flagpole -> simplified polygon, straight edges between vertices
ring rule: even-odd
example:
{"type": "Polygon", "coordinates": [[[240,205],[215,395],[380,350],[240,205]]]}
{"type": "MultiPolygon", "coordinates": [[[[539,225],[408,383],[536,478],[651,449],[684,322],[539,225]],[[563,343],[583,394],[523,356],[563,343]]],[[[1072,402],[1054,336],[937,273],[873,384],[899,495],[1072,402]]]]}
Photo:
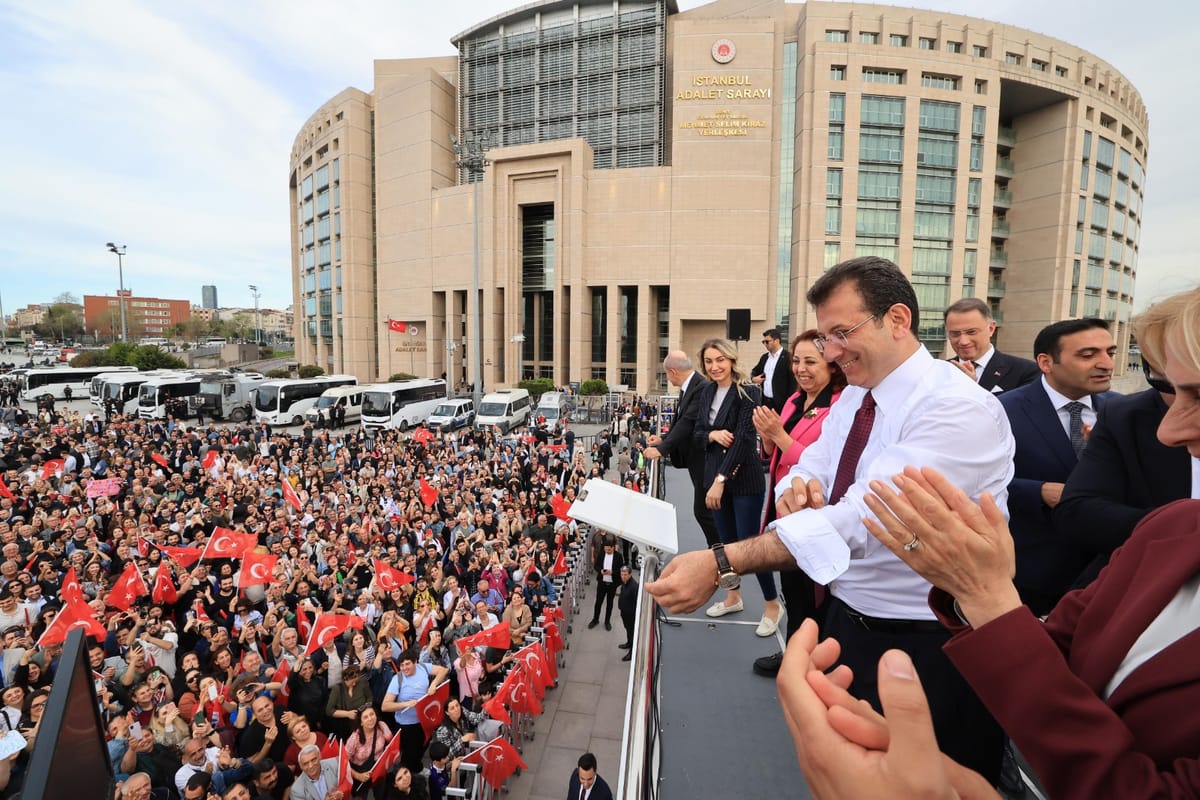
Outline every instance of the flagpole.
{"type": "Polygon", "coordinates": [[[392,355],[391,334],[392,332],[390,315],[387,320],[387,347],[388,355],[387,359],[388,369],[388,379],[393,374],[392,369],[392,355]]]}

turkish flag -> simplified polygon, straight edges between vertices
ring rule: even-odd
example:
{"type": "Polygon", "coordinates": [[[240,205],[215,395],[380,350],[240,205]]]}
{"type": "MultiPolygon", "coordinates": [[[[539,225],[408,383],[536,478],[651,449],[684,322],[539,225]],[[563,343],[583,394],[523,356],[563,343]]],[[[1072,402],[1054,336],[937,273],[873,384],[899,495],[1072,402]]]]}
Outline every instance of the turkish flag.
{"type": "Polygon", "coordinates": [[[194,603],[193,607],[198,621],[205,622],[211,622],[211,619],[207,613],[203,601],[198,598],[194,603]]]}
{"type": "Polygon", "coordinates": [[[438,492],[426,481],[424,477],[419,478],[419,490],[422,503],[426,506],[432,507],[437,502],[438,496],[438,492]]]}
{"type": "Polygon", "coordinates": [[[549,620],[544,626],[547,654],[553,659],[563,648],[563,642],[556,623],[549,620]]]}
{"type": "Polygon", "coordinates": [[[201,550],[191,547],[183,547],[164,545],[157,545],[158,549],[168,558],[176,562],[182,567],[187,567],[199,560],[202,554],[201,550]]]}
{"type": "Polygon", "coordinates": [[[86,634],[103,642],[108,633],[106,627],[93,617],[91,608],[87,604],[67,602],[44,632],[37,642],[35,647],[45,647],[63,642],[71,629],[76,628],[83,628],[86,634]]]}
{"type": "Polygon", "coordinates": [[[86,600],[83,595],[80,587],[74,567],[70,566],[67,570],[63,578],[59,595],[60,599],[66,604],[76,604],[86,605],[86,600]]]}
{"type": "Polygon", "coordinates": [[[545,689],[553,686],[554,680],[548,667],[548,658],[540,642],[534,642],[518,651],[515,656],[531,677],[539,699],[543,699],[545,689]]]}
{"type": "Polygon", "coordinates": [[[387,593],[402,585],[415,582],[415,578],[410,574],[395,568],[380,559],[374,559],[373,564],[377,585],[387,593]]]}
{"type": "Polygon", "coordinates": [[[482,707],[483,711],[491,718],[504,724],[511,725],[511,718],[505,705],[508,699],[508,691],[509,687],[502,683],[491,700],[485,701],[482,707]]]}
{"type": "Polygon", "coordinates": [[[279,556],[259,553],[254,550],[248,550],[243,557],[239,583],[239,588],[245,588],[251,586],[271,583],[273,579],[273,571],[279,556]]]}
{"type": "Polygon", "coordinates": [[[571,503],[566,500],[561,493],[555,493],[551,499],[551,508],[556,518],[565,522],[572,522],[571,518],[569,514],[571,503]]]}
{"type": "Polygon", "coordinates": [[[135,563],[130,561],[114,585],[106,600],[106,604],[123,611],[128,611],[136,599],[149,593],[145,583],[135,563]]]}
{"type": "Polygon", "coordinates": [[[170,569],[166,562],[160,562],[156,574],[151,596],[154,603],[161,604],[175,604],[178,600],[178,590],[171,578],[170,569]]]}
{"type": "Polygon", "coordinates": [[[517,751],[502,737],[498,737],[462,759],[463,763],[472,763],[480,766],[483,779],[497,791],[501,790],[505,781],[518,769],[529,769],[517,751]]]}
{"type": "Polygon", "coordinates": [[[249,533],[240,533],[227,528],[218,526],[214,529],[212,537],[208,541],[201,557],[203,559],[230,559],[242,557],[245,552],[257,545],[257,536],[249,533]]]}
{"type": "Polygon", "coordinates": [[[160,453],[155,452],[150,455],[151,460],[153,461],[161,467],[165,469],[169,469],[169,462],[167,458],[160,453]]]}
{"type": "Polygon", "coordinates": [[[137,537],[136,548],[139,556],[144,557],[148,556],[150,544],[153,544],[143,537],[137,537]]]}
{"type": "Polygon", "coordinates": [[[296,627],[298,634],[301,639],[306,639],[311,630],[312,626],[311,620],[308,617],[303,604],[298,604],[296,610],[296,627]]]}
{"type": "Polygon", "coordinates": [[[319,615],[313,624],[305,650],[305,656],[310,655],[350,628],[362,629],[364,622],[361,617],[344,614],[324,613],[319,615]]]}
{"type": "Polygon", "coordinates": [[[281,488],[283,497],[287,503],[297,510],[301,509],[302,505],[299,497],[291,483],[286,477],[281,480],[281,488]]]}
{"type": "Polygon", "coordinates": [[[411,436],[412,441],[421,444],[426,444],[434,438],[433,432],[423,427],[415,429],[411,436]]]}
{"type": "Polygon", "coordinates": [[[15,498],[12,492],[4,481],[0,480],[0,497],[4,497],[15,502],[15,498]]]}
{"type": "Polygon", "coordinates": [[[217,462],[218,452],[215,448],[210,448],[206,453],[201,462],[202,467],[206,470],[211,470],[214,464],[217,462]]]}
{"type": "Polygon", "coordinates": [[[270,678],[270,682],[277,682],[282,685],[275,700],[276,705],[286,708],[290,697],[290,687],[288,681],[291,671],[290,661],[281,658],[279,665],[270,678]]]}
{"type": "Polygon", "coordinates": [[[539,700],[533,679],[523,665],[510,672],[510,677],[515,677],[515,682],[510,693],[510,705],[513,711],[533,716],[538,716],[542,714],[544,709],[539,700]]]}
{"type": "Polygon", "coordinates": [[[339,741],[336,737],[330,736],[326,740],[321,749],[321,760],[339,757],[339,741]]]}
{"type": "Polygon", "coordinates": [[[388,327],[390,332],[405,333],[407,329],[407,326],[405,322],[397,320],[393,320],[389,318],[388,321],[388,327]]]}
{"type": "Polygon", "coordinates": [[[50,459],[44,462],[43,468],[40,476],[42,480],[47,480],[62,472],[64,465],[64,459],[50,459]]]}
{"type": "Polygon", "coordinates": [[[392,737],[370,772],[371,780],[375,782],[383,780],[394,765],[399,761],[401,737],[397,731],[392,737]]]}
{"type": "Polygon", "coordinates": [[[445,707],[449,699],[449,682],[442,682],[432,695],[428,694],[419,699],[415,707],[427,741],[434,731],[443,720],[445,707]]]}
{"type": "Polygon", "coordinates": [[[469,648],[481,646],[486,646],[504,650],[508,649],[511,643],[511,631],[509,622],[501,622],[489,628],[474,634],[456,639],[456,644],[460,654],[469,648]]]}
{"type": "Polygon", "coordinates": [[[546,444],[547,449],[556,453],[560,453],[566,448],[566,444],[546,444]]]}
{"type": "Polygon", "coordinates": [[[569,572],[569,566],[567,562],[565,548],[560,548],[551,571],[554,576],[565,575],[569,572]]]}
{"type": "Polygon", "coordinates": [[[348,753],[343,742],[339,744],[338,767],[338,784],[337,788],[343,798],[350,798],[352,794],[352,776],[348,753]]]}

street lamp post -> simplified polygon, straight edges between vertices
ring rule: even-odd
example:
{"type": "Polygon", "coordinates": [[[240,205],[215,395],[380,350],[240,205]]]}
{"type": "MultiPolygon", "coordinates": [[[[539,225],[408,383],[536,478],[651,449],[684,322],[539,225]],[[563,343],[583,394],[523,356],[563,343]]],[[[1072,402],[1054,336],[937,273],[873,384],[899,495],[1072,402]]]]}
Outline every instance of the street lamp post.
{"type": "Polygon", "coordinates": [[[458,346],[456,341],[447,338],[446,345],[447,353],[448,353],[445,373],[446,375],[447,389],[448,396],[452,393],[455,385],[455,373],[456,371],[454,358],[458,346]]]}
{"type": "Polygon", "coordinates": [[[125,299],[125,292],[123,282],[123,257],[127,251],[126,245],[117,246],[112,241],[105,244],[107,249],[118,256],[119,280],[119,289],[118,294],[121,322],[121,339],[123,342],[127,341],[127,329],[125,299]]]}
{"type": "Polygon", "coordinates": [[[259,301],[261,294],[256,285],[248,285],[254,299],[255,317],[255,343],[261,346],[261,323],[259,305],[259,301]]]}
{"type": "Polygon", "coordinates": [[[479,409],[482,393],[482,371],[480,273],[479,228],[479,196],[478,187],[483,178],[488,162],[485,155],[488,148],[490,135],[486,130],[479,137],[463,143],[455,135],[450,136],[457,166],[468,171],[472,178],[473,190],[473,273],[472,292],[473,318],[472,357],[474,372],[472,391],[475,408],[479,409]]]}

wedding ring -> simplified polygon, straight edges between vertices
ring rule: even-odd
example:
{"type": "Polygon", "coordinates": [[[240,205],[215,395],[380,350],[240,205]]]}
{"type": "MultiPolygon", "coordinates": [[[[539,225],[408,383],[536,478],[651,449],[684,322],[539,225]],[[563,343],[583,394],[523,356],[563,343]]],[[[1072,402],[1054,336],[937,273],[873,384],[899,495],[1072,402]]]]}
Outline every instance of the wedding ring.
{"type": "Polygon", "coordinates": [[[910,551],[914,550],[918,547],[920,543],[916,535],[914,533],[913,539],[909,542],[903,545],[903,549],[906,551],[910,551]]]}

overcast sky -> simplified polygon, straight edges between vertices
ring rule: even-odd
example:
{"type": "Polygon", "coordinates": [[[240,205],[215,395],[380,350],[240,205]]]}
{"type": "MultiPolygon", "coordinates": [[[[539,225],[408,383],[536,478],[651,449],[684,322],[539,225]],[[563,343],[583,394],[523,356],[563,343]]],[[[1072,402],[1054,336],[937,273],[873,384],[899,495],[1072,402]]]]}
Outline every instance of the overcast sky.
{"type": "MultiPolygon", "coordinates": [[[[520,0],[355,1],[333,4],[311,0],[175,2],[167,3],[0,0],[0,141],[8,166],[0,201],[0,289],[5,313],[68,291],[76,295],[113,293],[117,286],[116,257],[105,250],[105,241],[127,245],[124,284],[138,294],[201,301],[201,284],[216,284],[222,306],[252,306],[248,283],[261,286],[263,307],[285,308],[291,301],[287,178],[290,147],[300,126],[316,108],[348,85],[371,91],[373,59],[452,55],[451,35],[524,3],[520,0]]],[[[1200,216],[1200,159],[1196,155],[1200,12],[1186,1],[1076,0],[929,0],[923,7],[983,17],[1039,31],[1092,51],[1124,73],[1141,93],[1150,112],[1150,153],[1136,303],[1139,308],[1162,294],[1200,282],[1189,232],[1200,216]]],[[[704,4],[696,0],[678,0],[684,10],[704,4]]]]}

